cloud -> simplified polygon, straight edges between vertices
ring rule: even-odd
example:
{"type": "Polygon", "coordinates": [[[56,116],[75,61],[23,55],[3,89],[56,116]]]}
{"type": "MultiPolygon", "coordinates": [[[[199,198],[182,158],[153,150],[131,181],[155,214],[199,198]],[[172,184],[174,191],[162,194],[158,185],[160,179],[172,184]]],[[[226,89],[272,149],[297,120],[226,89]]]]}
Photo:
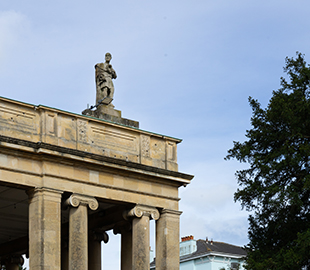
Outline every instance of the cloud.
{"type": "Polygon", "coordinates": [[[181,216],[181,237],[192,233],[196,239],[208,237],[212,238],[216,241],[224,241],[232,244],[243,245],[247,244],[247,222],[248,214],[246,211],[242,211],[239,203],[234,203],[233,197],[237,187],[237,183],[234,174],[235,170],[244,167],[233,162],[223,162],[223,158],[208,159],[199,161],[194,161],[187,165],[186,171],[193,173],[195,177],[190,185],[185,188],[181,188],[180,193],[181,200],[180,203],[180,210],[184,212],[181,216]]]}

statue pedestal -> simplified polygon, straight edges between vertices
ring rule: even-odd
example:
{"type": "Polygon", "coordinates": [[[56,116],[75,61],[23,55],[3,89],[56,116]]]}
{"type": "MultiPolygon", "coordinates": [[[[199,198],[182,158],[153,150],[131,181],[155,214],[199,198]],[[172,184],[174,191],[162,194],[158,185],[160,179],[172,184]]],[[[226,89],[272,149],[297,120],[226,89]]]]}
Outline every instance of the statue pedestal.
{"type": "MultiPolygon", "coordinates": [[[[98,116],[103,115],[107,115],[114,116],[119,118],[123,118],[121,116],[121,111],[119,110],[114,109],[114,105],[111,104],[107,105],[101,104],[103,105],[100,105],[96,108],[95,113],[96,111],[98,116]]],[[[98,118],[100,118],[99,116],[98,118]]]]}
{"type": "Polygon", "coordinates": [[[96,110],[86,109],[81,113],[84,115],[91,116],[97,118],[110,121],[116,123],[120,124],[137,128],[139,128],[139,122],[137,121],[132,120],[124,118],[122,118],[120,110],[116,110],[112,104],[106,105],[102,104],[97,107],[96,110]]]}

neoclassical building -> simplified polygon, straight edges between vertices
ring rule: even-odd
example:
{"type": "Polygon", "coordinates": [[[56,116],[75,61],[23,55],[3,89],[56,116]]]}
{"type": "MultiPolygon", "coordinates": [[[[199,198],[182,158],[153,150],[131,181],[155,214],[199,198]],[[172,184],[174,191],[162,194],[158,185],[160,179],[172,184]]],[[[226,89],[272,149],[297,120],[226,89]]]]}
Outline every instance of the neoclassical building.
{"type": "MultiPolygon", "coordinates": [[[[182,140],[140,129],[138,122],[122,118],[121,113],[110,104],[111,97],[86,110],[80,115],[41,105],[37,106],[6,98],[0,96],[0,256],[1,264],[5,264],[7,270],[16,269],[22,262],[20,255],[25,253],[29,260],[30,270],[75,270],[84,269],[101,270],[101,241],[108,243],[107,230],[121,235],[121,253],[120,264],[122,270],[145,270],[150,268],[149,239],[149,223],[151,219],[156,220],[156,269],[179,270],[179,202],[178,187],[188,185],[194,176],[178,172],[177,155],[177,145],[182,140]]],[[[103,91],[110,93],[106,88],[102,87],[103,91]]]]}

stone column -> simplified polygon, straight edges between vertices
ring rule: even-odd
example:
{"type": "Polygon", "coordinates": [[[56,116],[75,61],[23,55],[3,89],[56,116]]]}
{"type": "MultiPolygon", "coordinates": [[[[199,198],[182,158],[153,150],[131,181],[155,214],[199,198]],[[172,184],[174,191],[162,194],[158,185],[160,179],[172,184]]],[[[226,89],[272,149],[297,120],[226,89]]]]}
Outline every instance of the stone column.
{"type": "Polygon", "coordinates": [[[160,220],[159,218],[156,222],[156,269],[165,270],[179,270],[179,224],[180,216],[182,212],[173,210],[164,209],[161,212],[160,220]]]}
{"type": "Polygon", "coordinates": [[[100,233],[96,232],[90,232],[89,238],[88,257],[88,269],[91,270],[101,270],[101,242],[107,243],[109,239],[108,233],[104,232],[100,233]]]}
{"type": "MultiPolygon", "coordinates": [[[[113,230],[114,234],[121,234],[121,270],[132,270],[132,227],[130,223],[126,223],[116,227],[113,230]]],[[[125,213],[126,217],[124,218],[127,218],[127,212],[125,213]]]]}
{"type": "Polygon", "coordinates": [[[121,270],[132,270],[132,230],[123,230],[121,234],[121,270]]]}
{"type": "Polygon", "coordinates": [[[149,220],[152,219],[157,220],[159,217],[159,213],[157,209],[152,207],[142,205],[138,205],[126,213],[128,217],[133,217],[132,224],[132,270],[143,270],[150,269],[150,245],[149,224],[149,220]]]}
{"type": "Polygon", "coordinates": [[[92,210],[96,210],[98,207],[98,203],[95,198],[77,194],[73,194],[67,199],[65,204],[71,206],[69,212],[69,270],[88,270],[88,220],[87,205],[92,210]]]}
{"type": "Polygon", "coordinates": [[[42,270],[46,269],[53,270],[59,270],[61,266],[61,198],[62,192],[57,190],[46,188],[36,188],[28,192],[29,198],[29,266],[31,270],[42,270]]]}
{"type": "Polygon", "coordinates": [[[69,264],[69,258],[68,243],[68,239],[62,239],[61,254],[61,270],[68,270],[69,264]]]}

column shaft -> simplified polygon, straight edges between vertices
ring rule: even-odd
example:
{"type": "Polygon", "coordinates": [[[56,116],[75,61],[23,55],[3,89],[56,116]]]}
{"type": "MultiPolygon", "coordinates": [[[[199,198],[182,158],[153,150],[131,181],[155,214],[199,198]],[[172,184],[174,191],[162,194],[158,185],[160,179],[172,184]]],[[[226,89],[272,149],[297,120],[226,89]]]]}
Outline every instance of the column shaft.
{"type": "Polygon", "coordinates": [[[68,241],[66,241],[66,242],[62,244],[61,253],[61,270],[68,270],[69,264],[69,256],[68,245],[68,241]]]}
{"type": "Polygon", "coordinates": [[[179,217],[181,212],[177,211],[167,210],[163,210],[160,217],[156,222],[156,269],[165,270],[179,270],[179,217]]]}
{"type": "Polygon", "coordinates": [[[95,210],[98,208],[98,204],[97,200],[93,197],[77,194],[73,194],[66,200],[65,205],[70,206],[69,215],[69,270],[88,270],[88,212],[87,205],[91,210],[95,210]]]}
{"type": "Polygon", "coordinates": [[[45,188],[36,188],[28,193],[29,195],[29,266],[31,270],[59,270],[61,266],[61,260],[60,258],[61,250],[61,196],[62,192],[45,188]]]}
{"type": "Polygon", "coordinates": [[[88,236],[87,238],[88,233],[87,206],[85,205],[80,205],[76,208],[70,208],[69,217],[69,270],[87,270],[88,264],[88,236]]]}
{"type": "Polygon", "coordinates": [[[89,237],[88,257],[88,269],[91,270],[101,270],[101,241],[99,241],[93,237],[89,237]]]}
{"type": "Polygon", "coordinates": [[[150,245],[149,226],[149,216],[147,215],[143,215],[142,217],[138,218],[134,218],[132,221],[132,237],[133,241],[132,248],[132,263],[133,267],[132,270],[145,270],[150,269],[150,253],[149,249],[150,245]]]}
{"type": "Polygon", "coordinates": [[[132,230],[123,230],[121,234],[121,270],[132,270],[132,230]]]}

